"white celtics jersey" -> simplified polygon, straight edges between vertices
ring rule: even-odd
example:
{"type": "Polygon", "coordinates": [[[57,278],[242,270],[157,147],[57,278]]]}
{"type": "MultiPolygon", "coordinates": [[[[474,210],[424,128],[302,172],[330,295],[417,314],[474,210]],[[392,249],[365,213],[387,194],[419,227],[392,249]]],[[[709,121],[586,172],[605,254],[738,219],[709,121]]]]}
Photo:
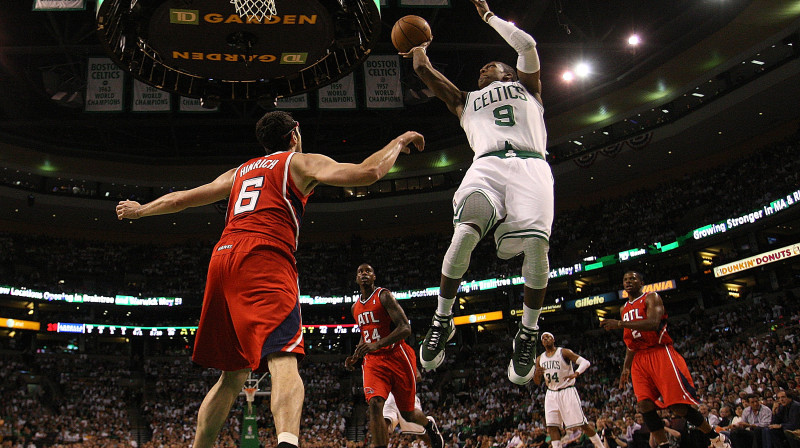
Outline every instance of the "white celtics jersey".
{"type": "Polygon", "coordinates": [[[521,83],[496,81],[478,91],[468,92],[462,115],[460,119],[471,147],[475,153],[474,160],[490,152],[512,149],[518,151],[530,151],[546,155],[546,130],[543,116],[544,108],[521,83]]]}
{"type": "Polygon", "coordinates": [[[558,390],[575,385],[575,378],[567,379],[565,378],[574,373],[572,363],[564,359],[562,353],[562,348],[558,347],[552,357],[548,357],[546,352],[541,354],[539,360],[539,364],[544,371],[544,380],[547,387],[551,390],[558,390]]]}

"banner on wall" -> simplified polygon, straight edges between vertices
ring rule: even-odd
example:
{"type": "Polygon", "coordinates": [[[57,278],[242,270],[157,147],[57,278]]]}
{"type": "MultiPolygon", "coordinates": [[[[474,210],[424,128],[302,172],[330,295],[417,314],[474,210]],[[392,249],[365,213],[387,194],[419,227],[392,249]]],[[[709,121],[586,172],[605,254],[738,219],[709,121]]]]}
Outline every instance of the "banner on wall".
{"type": "Polygon", "coordinates": [[[184,97],[181,97],[179,108],[180,112],[198,112],[202,113],[207,112],[213,112],[218,111],[218,107],[210,108],[212,109],[201,107],[200,99],[184,97]]]}
{"type": "Polygon", "coordinates": [[[34,0],[32,11],[62,11],[85,10],[86,7],[85,0],[34,0]]]}
{"type": "Polygon", "coordinates": [[[309,109],[308,98],[308,93],[299,95],[295,95],[290,97],[279,98],[277,101],[277,109],[282,110],[291,109],[295,110],[302,109],[309,109]]]}
{"type": "Polygon", "coordinates": [[[399,55],[372,55],[365,61],[363,66],[365,81],[365,95],[366,107],[369,109],[398,109],[403,107],[403,103],[402,86],[400,76],[400,59],[399,55]]]}
{"type": "Polygon", "coordinates": [[[133,93],[132,112],[168,112],[171,108],[171,95],[167,92],[155,88],[137,80],[133,81],[133,93]]]}
{"type": "Polygon", "coordinates": [[[733,262],[720,266],[714,268],[714,277],[720,277],[740,272],[768,264],[784,260],[791,257],[800,256],[800,244],[795,244],[787,246],[733,262]]]}
{"type": "Polygon", "coordinates": [[[349,110],[356,109],[356,104],[354,78],[352,73],[347,76],[327,86],[323,87],[318,90],[318,105],[319,109],[344,109],[349,110]]]}
{"type": "Polygon", "coordinates": [[[115,64],[108,58],[89,58],[87,78],[85,111],[90,112],[121,112],[123,108],[124,80],[124,73],[122,69],[115,64]]]}

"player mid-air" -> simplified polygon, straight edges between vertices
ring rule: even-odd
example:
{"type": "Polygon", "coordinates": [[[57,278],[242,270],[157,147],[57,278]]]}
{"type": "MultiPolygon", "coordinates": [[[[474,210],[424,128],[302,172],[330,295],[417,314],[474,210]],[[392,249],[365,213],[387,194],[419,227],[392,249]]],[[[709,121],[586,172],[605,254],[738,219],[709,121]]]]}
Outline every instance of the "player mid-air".
{"type": "Polygon", "coordinates": [[[498,257],[508,259],[523,253],[524,299],[522,320],[514,340],[514,352],[508,367],[508,378],[516,384],[527,384],[533,376],[538,334],[538,321],[548,282],[549,268],[548,251],[554,211],[553,178],[550,167],[546,160],[546,133],[541,96],[540,63],[534,38],[511,23],[496,16],[485,1],[471,0],[481,18],[499,34],[518,54],[516,70],[503,62],[491,61],[480,68],[477,91],[463,92],[432,66],[426,54],[427,42],[412,49],[403,56],[413,58],[414,71],[460,121],[474,153],[473,161],[454,197],[454,234],[443,260],[437,309],[420,350],[420,361],[425,370],[435,369],[443,362],[446,343],[453,337],[455,330],[452,319],[452,309],[461,280],[469,266],[471,254],[480,240],[497,225],[494,234],[498,257]]]}

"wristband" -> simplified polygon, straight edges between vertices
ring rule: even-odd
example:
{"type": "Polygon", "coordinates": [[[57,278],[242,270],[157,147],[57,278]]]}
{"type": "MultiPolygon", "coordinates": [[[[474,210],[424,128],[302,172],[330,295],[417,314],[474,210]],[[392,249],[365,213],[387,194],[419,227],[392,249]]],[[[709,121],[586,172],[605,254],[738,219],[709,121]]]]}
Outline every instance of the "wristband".
{"type": "Polygon", "coordinates": [[[490,14],[494,15],[495,14],[491,11],[488,11],[483,14],[483,20],[488,23],[488,18],[486,17],[490,14]]]}

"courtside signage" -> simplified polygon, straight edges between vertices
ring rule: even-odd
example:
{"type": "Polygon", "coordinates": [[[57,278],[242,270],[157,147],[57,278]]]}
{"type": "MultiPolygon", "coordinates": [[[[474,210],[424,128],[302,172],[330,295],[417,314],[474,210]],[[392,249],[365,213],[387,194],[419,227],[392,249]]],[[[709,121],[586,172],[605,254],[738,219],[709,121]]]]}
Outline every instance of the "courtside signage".
{"type": "Polygon", "coordinates": [[[115,305],[138,306],[179,306],[183,304],[182,298],[174,297],[151,297],[143,298],[139,297],[118,295],[114,297],[80,293],[67,293],[43,291],[0,285],[0,295],[48,301],[60,301],[72,303],[91,303],[115,305]]]}
{"type": "Polygon", "coordinates": [[[784,197],[773,201],[768,205],[764,206],[760,209],[740,216],[733,217],[717,223],[707,225],[694,230],[692,233],[692,237],[697,240],[728,231],[743,225],[755,223],[765,217],[784,210],[794,205],[800,200],[800,189],[788,194],[784,197]]]}
{"type": "Polygon", "coordinates": [[[565,309],[574,309],[587,307],[599,305],[617,300],[619,295],[616,293],[606,293],[579,299],[565,303],[565,309]]]}
{"type": "Polygon", "coordinates": [[[0,326],[11,329],[18,330],[32,330],[39,331],[41,324],[38,322],[9,318],[4,318],[0,317],[0,326]]]}
{"type": "Polygon", "coordinates": [[[495,311],[486,313],[474,314],[466,316],[457,316],[453,318],[454,323],[456,326],[460,325],[473,324],[498,320],[502,320],[503,316],[502,311],[495,311]]]}
{"type": "Polygon", "coordinates": [[[800,244],[795,244],[747,258],[714,268],[714,273],[715,277],[720,277],[736,273],[775,262],[784,260],[788,258],[800,255],[800,244]]]}

